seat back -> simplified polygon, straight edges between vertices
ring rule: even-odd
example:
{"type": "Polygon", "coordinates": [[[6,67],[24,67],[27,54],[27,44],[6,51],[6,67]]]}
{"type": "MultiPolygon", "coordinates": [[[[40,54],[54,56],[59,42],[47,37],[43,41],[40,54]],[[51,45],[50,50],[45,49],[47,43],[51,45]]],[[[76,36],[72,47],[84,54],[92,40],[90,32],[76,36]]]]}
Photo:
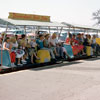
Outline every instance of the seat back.
{"type": "Polygon", "coordinates": [[[68,45],[64,44],[64,48],[65,48],[70,58],[74,58],[74,57],[71,45],[68,45]]]}
{"type": "Polygon", "coordinates": [[[0,49],[0,65],[2,60],[2,66],[12,67],[11,66],[11,62],[9,52],[7,50],[3,50],[1,51],[0,49]],[[2,54],[2,58],[1,56],[2,54]]]}
{"type": "Polygon", "coordinates": [[[50,54],[48,50],[40,50],[37,52],[37,56],[41,59],[40,60],[36,60],[37,63],[43,63],[50,62],[51,58],[50,54]]]}
{"type": "Polygon", "coordinates": [[[100,45],[100,38],[96,38],[96,43],[100,45]]]}
{"type": "Polygon", "coordinates": [[[87,46],[86,48],[86,52],[87,56],[92,56],[93,54],[93,50],[91,46],[87,46]]]}

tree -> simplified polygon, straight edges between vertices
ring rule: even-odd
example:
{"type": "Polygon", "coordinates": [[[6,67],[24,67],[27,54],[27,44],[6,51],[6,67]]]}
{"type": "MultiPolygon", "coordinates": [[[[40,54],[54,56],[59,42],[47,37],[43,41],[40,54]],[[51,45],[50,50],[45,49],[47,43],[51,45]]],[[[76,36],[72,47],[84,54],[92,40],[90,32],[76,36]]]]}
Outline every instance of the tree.
{"type": "Polygon", "coordinates": [[[97,11],[93,13],[93,20],[96,20],[96,25],[100,26],[100,9],[98,10],[97,11]]]}

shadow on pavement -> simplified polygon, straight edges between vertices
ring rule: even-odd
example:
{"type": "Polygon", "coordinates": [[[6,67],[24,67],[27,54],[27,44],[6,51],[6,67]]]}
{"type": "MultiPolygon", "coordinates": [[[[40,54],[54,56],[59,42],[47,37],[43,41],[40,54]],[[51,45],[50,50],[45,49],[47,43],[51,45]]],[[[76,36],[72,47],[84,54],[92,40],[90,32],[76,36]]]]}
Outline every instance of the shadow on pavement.
{"type": "MultiPolygon", "coordinates": [[[[71,62],[65,62],[60,64],[50,65],[45,66],[37,68],[30,69],[30,70],[37,71],[49,69],[60,67],[62,67],[62,70],[69,70],[82,71],[94,71],[92,70],[100,71],[100,67],[92,66],[86,65],[88,66],[82,65],[81,65],[81,63],[85,63],[80,61],[79,62],[77,61],[73,61],[71,62]],[[80,67],[79,65],[77,67],[77,63],[78,64],[80,64],[80,67]],[[75,65],[76,64],[76,66],[72,66],[70,65],[75,65]],[[66,66],[66,67],[65,68],[65,66],[66,66]],[[70,66],[71,66],[71,67],[70,68],[70,66]]],[[[88,59],[83,59],[86,61],[91,61],[100,60],[100,58],[92,58],[88,59]]]]}
{"type": "Polygon", "coordinates": [[[99,58],[95,58],[87,59],[83,59],[86,61],[91,61],[100,60],[100,56],[99,58]]]}
{"type": "Polygon", "coordinates": [[[65,62],[60,64],[50,65],[45,66],[37,68],[30,69],[30,70],[37,71],[49,69],[54,68],[67,66],[69,67],[70,65],[82,63],[83,62],[77,62],[73,61],[75,62],[65,62]]]}

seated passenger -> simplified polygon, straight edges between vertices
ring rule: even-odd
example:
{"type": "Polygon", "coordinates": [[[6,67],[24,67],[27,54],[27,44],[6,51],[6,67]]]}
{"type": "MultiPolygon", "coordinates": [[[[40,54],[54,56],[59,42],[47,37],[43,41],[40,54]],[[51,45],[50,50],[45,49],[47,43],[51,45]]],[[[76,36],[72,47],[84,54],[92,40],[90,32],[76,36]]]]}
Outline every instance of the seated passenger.
{"type": "Polygon", "coordinates": [[[92,48],[95,49],[96,43],[96,37],[97,36],[93,35],[92,42],[92,48]]]}
{"type": "Polygon", "coordinates": [[[16,61],[16,54],[15,53],[11,51],[12,47],[11,43],[10,42],[10,38],[6,37],[5,41],[3,45],[3,49],[9,51],[10,56],[11,60],[11,67],[16,67],[16,65],[14,64],[16,61]]]}
{"type": "Polygon", "coordinates": [[[81,34],[78,34],[76,38],[76,40],[74,41],[75,45],[77,45],[77,49],[79,54],[83,54],[84,55],[85,54],[83,49],[84,49],[84,46],[83,46],[83,40],[81,36],[81,34]],[[75,42],[75,41],[77,41],[75,42]]]}
{"type": "Polygon", "coordinates": [[[65,42],[66,44],[71,45],[72,43],[72,39],[71,41],[72,37],[72,36],[70,32],[68,32],[68,35],[65,42]]]}
{"type": "Polygon", "coordinates": [[[24,56],[23,56],[21,61],[22,61],[23,64],[27,63],[26,59],[28,55],[28,51],[26,47],[27,47],[27,45],[26,36],[24,35],[22,35],[22,37],[19,41],[19,48],[23,50],[25,52],[24,56]]]}
{"type": "Polygon", "coordinates": [[[74,33],[72,36],[72,46],[73,46],[79,42],[76,40],[76,35],[74,33]]]}
{"type": "Polygon", "coordinates": [[[88,41],[89,35],[86,35],[84,41],[83,46],[84,44],[84,51],[86,54],[86,46],[89,46],[89,39],[88,41]]]}
{"type": "Polygon", "coordinates": [[[81,34],[78,34],[76,38],[76,40],[78,41],[78,45],[79,43],[81,46],[82,42],[81,34]]]}
{"type": "Polygon", "coordinates": [[[44,42],[43,40],[44,45],[44,49],[48,50],[50,52],[52,60],[53,59],[55,59],[55,56],[52,49],[51,48],[49,41],[50,36],[51,35],[47,34],[45,36],[44,42]]]}
{"type": "Polygon", "coordinates": [[[85,35],[84,41],[83,45],[86,46],[90,45],[89,44],[88,39],[88,35],[85,35]]]}
{"type": "Polygon", "coordinates": [[[38,58],[36,52],[37,54],[37,44],[35,39],[33,39],[35,38],[31,39],[30,44],[30,48],[29,52],[30,50],[29,54],[31,57],[31,62],[33,65],[34,62],[33,61],[34,55],[36,59],[39,60],[41,58],[38,58]]]}
{"type": "Polygon", "coordinates": [[[91,47],[93,48],[93,52],[95,53],[95,51],[98,55],[99,49],[100,51],[99,46],[96,42],[96,37],[97,36],[93,35],[91,47]]]}
{"type": "Polygon", "coordinates": [[[85,36],[84,38],[84,33],[81,34],[82,44],[84,43],[85,36]]]}
{"type": "Polygon", "coordinates": [[[24,54],[24,51],[20,49],[18,49],[18,41],[17,43],[16,37],[12,37],[14,38],[11,38],[12,50],[13,51],[16,53],[16,58],[18,58],[18,63],[17,64],[18,66],[22,66],[21,61],[22,58],[24,54]]]}
{"type": "Polygon", "coordinates": [[[59,45],[57,38],[57,34],[55,32],[50,38],[49,40],[51,47],[53,50],[54,52],[55,50],[56,56],[58,56],[62,58],[63,58],[64,54],[63,56],[63,49],[61,45],[59,45]]]}
{"type": "Polygon", "coordinates": [[[92,43],[92,41],[91,34],[90,36],[89,34],[88,40],[90,47],[92,43]]]}
{"type": "Polygon", "coordinates": [[[41,35],[39,35],[39,39],[36,40],[37,46],[38,44],[38,49],[43,49],[44,48],[43,43],[44,37],[41,33],[41,35]]]}
{"type": "Polygon", "coordinates": [[[63,42],[59,33],[58,39],[58,43],[61,48],[62,48],[63,52],[64,55],[67,55],[63,57],[67,58],[65,57],[67,56],[69,59],[70,57],[67,52],[66,48],[63,46],[66,45],[66,42],[65,44],[63,39],[63,42]],[[63,45],[63,44],[64,44],[65,45],[63,45]]]}
{"type": "Polygon", "coordinates": [[[15,50],[18,48],[18,44],[16,38],[14,37],[13,36],[10,40],[10,41],[12,45],[12,49],[15,50]]]}

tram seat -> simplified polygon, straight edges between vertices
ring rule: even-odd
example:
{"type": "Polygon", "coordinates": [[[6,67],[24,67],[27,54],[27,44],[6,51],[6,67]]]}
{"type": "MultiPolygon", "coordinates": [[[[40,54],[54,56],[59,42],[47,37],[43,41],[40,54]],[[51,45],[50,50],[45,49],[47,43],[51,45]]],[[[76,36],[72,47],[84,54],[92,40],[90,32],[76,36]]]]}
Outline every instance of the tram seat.
{"type": "Polygon", "coordinates": [[[48,50],[40,50],[37,52],[37,56],[41,59],[40,60],[36,60],[37,63],[45,63],[50,62],[51,58],[50,54],[48,50]]]}
{"type": "Polygon", "coordinates": [[[2,50],[2,51],[0,49],[0,65],[2,60],[2,65],[3,66],[11,67],[11,62],[9,52],[6,50],[2,50]],[[1,58],[1,52],[2,52],[2,59],[1,58]]]}
{"type": "Polygon", "coordinates": [[[92,56],[93,54],[93,50],[91,46],[87,46],[86,48],[86,52],[87,56],[92,56]]]}
{"type": "Polygon", "coordinates": [[[74,57],[71,45],[68,45],[64,44],[64,48],[65,48],[68,54],[71,59],[74,58],[74,57]]]}
{"type": "Polygon", "coordinates": [[[96,43],[100,45],[100,38],[96,38],[96,43]]]}

